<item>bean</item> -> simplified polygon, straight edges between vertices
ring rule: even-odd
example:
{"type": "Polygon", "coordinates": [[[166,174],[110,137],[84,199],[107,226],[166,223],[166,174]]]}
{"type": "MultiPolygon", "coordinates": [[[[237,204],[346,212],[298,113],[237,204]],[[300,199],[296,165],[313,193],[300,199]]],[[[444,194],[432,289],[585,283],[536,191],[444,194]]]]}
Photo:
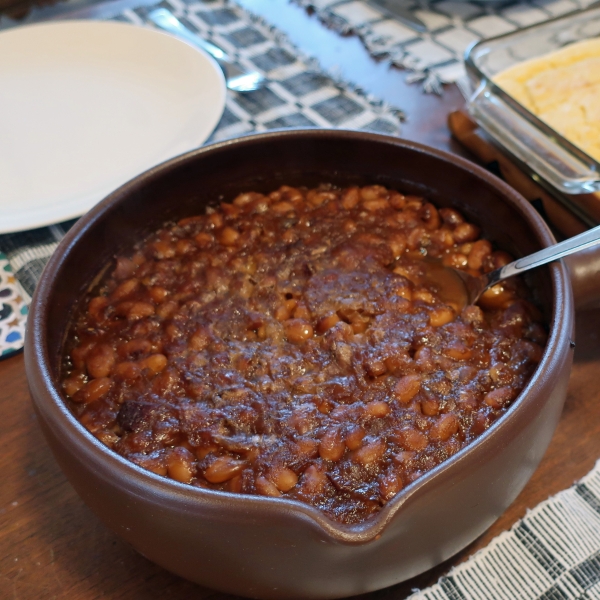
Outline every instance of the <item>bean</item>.
{"type": "Polygon", "coordinates": [[[284,324],[284,328],[286,337],[289,342],[296,344],[302,343],[313,336],[313,329],[312,325],[303,319],[296,318],[288,320],[284,324]]]}
{"type": "Polygon", "coordinates": [[[139,466],[148,470],[158,475],[162,476],[166,476],[168,473],[167,467],[166,460],[164,456],[146,456],[142,455],[136,457],[135,461],[139,466]]]}
{"type": "Polygon", "coordinates": [[[94,435],[97,439],[105,445],[110,448],[114,446],[116,442],[118,442],[120,438],[113,431],[107,430],[96,431],[94,435]]]}
{"type": "Polygon", "coordinates": [[[242,212],[238,206],[224,202],[220,203],[220,209],[225,216],[230,219],[236,219],[242,212]]]}
{"type": "Polygon", "coordinates": [[[179,482],[188,483],[192,480],[195,474],[195,457],[189,450],[180,446],[171,449],[167,456],[166,460],[167,472],[169,477],[179,482]]]}
{"type": "Polygon", "coordinates": [[[217,238],[220,243],[225,246],[233,246],[237,244],[240,238],[240,233],[235,229],[229,226],[227,226],[217,233],[217,238]]]}
{"type": "Polygon", "coordinates": [[[405,250],[407,246],[407,241],[406,236],[400,233],[396,233],[389,236],[387,240],[388,245],[392,251],[394,258],[399,258],[405,250]]]}
{"type": "Polygon", "coordinates": [[[375,200],[381,198],[387,198],[387,190],[385,187],[378,185],[371,185],[360,188],[360,195],[362,202],[366,201],[375,200]]]}
{"type": "Polygon", "coordinates": [[[440,416],[438,420],[434,423],[429,431],[429,437],[431,440],[444,441],[448,440],[453,435],[457,433],[459,424],[458,419],[455,414],[449,413],[440,416]]]}
{"type": "Polygon", "coordinates": [[[179,257],[190,253],[194,251],[196,247],[192,241],[188,239],[182,239],[177,241],[175,248],[176,253],[179,257]]]}
{"type": "MultiPolygon", "coordinates": [[[[428,246],[430,242],[430,235],[428,231],[423,227],[414,227],[409,233],[407,239],[407,248],[410,250],[419,250],[424,247],[428,246]]],[[[420,257],[420,251],[419,254],[420,257]]]]}
{"type": "Polygon", "coordinates": [[[405,207],[408,211],[411,209],[415,211],[419,211],[423,205],[424,200],[421,196],[411,195],[406,195],[405,198],[406,202],[405,207]]]}
{"type": "Polygon", "coordinates": [[[157,316],[162,319],[166,319],[171,317],[175,314],[179,307],[178,303],[172,300],[169,300],[159,305],[156,311],[157,316]]]}
{"type": "Polygon", "coordinates": [[[317,495],[322,493],[327,483],[327,475],[315,465],[311,465],[307,467],[302,476],[301,483],[301,487],[303,492],[310,495],[317,495]]]}
{"type": "Polygon", "coordinates": [[[470,359],[474,352],[469,348],[459,339],[458,340],[454,340],[449,343],[444,350],[444,354],[449,357],[456,360],[466,360],[470,359]]]}
{"type": "Polygon", "coordinates": [[[352,453],[352,458],[353,462],[366,466],[370,465],[382,459],[386,449],[385,441],[381,440],[375,440],[375,441],[368,443],[352,453]]]}
{"type": "Polygon", "coordinates": [[[475,270],[480,270],[483,266],[485,260],[491,255],[492,249],[491,243],[486,240],[478,240],[473,243],[472,248],[468,256],[468,268],[475,270]]]}
{"type": "Polygon", "coordinates": [[[501,387],[488,392],[484,397],[483,402],[487,405],[495,409],[500,409],[513,399],[513,392],[512,388],[508,387],[501,387]]]}
{"type": "Polygon", "coordinates": [[[166,368],[168,362],[167,357],[162,354],[154,354],[142,360],[139,364],[142,369],[148,369],[156,374],[162,371],[166,368]]]}
{"type": "Polygon", "coordinates": [[[455,317],[455,313],[451,308],[447,307],[439,307],[433,309],[429,314],[429,320],[430,324],[434,327],[440,327],[452,321],[455,317]]]}
{"type": "Polygon", "coordinates": [[[176,254],[174,245],[169,242],[165,240],[160,240],[153,243],[154,255],[158,260],[173,258],[176,254]]]}
{"type": "Polygon", "coordinates": [[[108,377],[111,373],[116,361],[115,350],[107,344],[99,344],[90,351],[86,359],[86,366],[88,374],[94,378],[103,378],[108,377]]]}
{"type": "Polygon", "coordinates": [[[443,228],[437,230],[432,233],[432,238],[433,242],[443,250],[446,250],[450,248],[454,245],[454,239],[451,231],[447,229],[443,228]]]}
{"type": "Polygon", "coordinates": [[[295,319],[299,319],[307,321],[311,320],[311,315],[309,310],[304,303],[296,302],[296,305],[294,309],[293,316],[295,319]]]}
{"type": "Polygon", "coordinates": [[[309,190],[306,197],[309,204],[314,207],[318,207],[330,200],[335,200],[337,195],[333,194],[335,193],[316,190],[309,190]]]}
{"type": "Polygon", "coordinates": [[[403,451],[394,455],[392,459],[395,464],[405,467],[409,466],[416,456],[416,452],[412,451],[403,451]]]}
{"type": "Polygon", "coordinates": [[[224,222],[223,216],[217,212],[213,212],[207,216],[207,221],[212,228],[216,230],[222,227],[224,222]]]}
{"type": "Polygon", "coordinates": [[[440,405],[439,400],[435,398],[429,397],[427,398],[423,398],[420,403],[422,413],[428,416],[434,416],[439,413],[440,405]]]}
{"type": "Polygon", "coordinates": [[[153,301],[157,303],[161,303],[165,300],[169,293],[164,287],[158,286],[154,286],[147,289],[153,301]]]}
{"type": "Polygon", "coordinates": [[[202,249],[206,249],[210,247],[213,243],[215,239],[213,235],[207,232],[199,232],[194,238],[195,242],[198,247],[202,249]]]}
{"type": "Polygon", "coordinates": [[[345,439],[345,443],[349,450],[355,450],[361,447],[364,439],[366,435],[366,430],[362,427],[357,425],[353,425],[350,429],[346,435],[345,439]]]}
{"type": "Polygon", "coordinates": [[[389,207],[389,201],[385,198],[375,198],[377,199],[363,200],[363,207],[369,212],[375,212],[379,211],[384,210],[389,207]]]}
{"type": "Polygon", "coordinates": [[[413,375],[408,375],[404,376],[397,381],[393,389],[393,395],[396,400],[403,404],[408,404],[416,395],[420,391],[421,383],[421,377],[415,374],[413,375]]]}
{"type": "Polygon", "coordinates": [[[434,364],[433,355],[432,349],[426,346],[421,346],[415,351],[414,358],[415,361],[419,367],[420,370],[426,372],[432,369],[434,364]]]}
{"type": "Polygon", "coordinates": [[[108,306],[109,300],[106,296],[98,296],[91,299],[88,305],[88,313],[92,319],[98,322],[104,319],[105,315],[105,310],[108,306]]]}
{"type": "Polygon", "coordinates": [[[298,477],[294,471],[286,467],[281,467],[271,470],[270,477],[269,477],[280,492],[289,492],[298,482],[298,477]]]}
{"type": "Polygon", "coordinates": [[[114,371],[114,377],[124,380],[132,381],[138,378],[141,374],[141,370],[140,366],[136,363],[132,361],[125,361],[116,365],[114,371]]]}
{"type": "Polygon", "coordinates": [[[369,323],[369,318],[360,316],[359,317],[351,321],[351,326],[354,334],[359,334],[363,333],[367,330],[369,323]]]}
{"type": "Polygon", "coordinates": [[[106,395],[112,387],[112,379],[105,377],[104,378],[94,379],[85,384],[74,396],[72,399],[76,402],[86,404],[92,403],[106,395]]]}
{"type": "Polygon", "coordinates": [[[337,461],[341,459],[345,451],[345,445],[341,435],[337,428],[330,428],[325,433],[321,439],[319,446],[319,455],[326,460],[337,461]]]}
{"type": "Polygon", "coordinates": [[[299,439],[296,443],[297,455],[304,458],[314,458],[318,457],[318,451],[319,441],[309,438],[305,438],[303,439],[299,439]]]}
{"type": "Polygon", "coordinates": [[[233,201],[234,206],[242,207],[246,206],[253,202],[257,199],[263,198],[263,195],[255,192],[249,192],[245,193],[240,193],[233,201]]]}
{"type": "MultiPolygon", "coordinates": [[[[410,285],[405,282],[399,281],[394,284],[393,292],[399,297],[403,298],[409,303],[411,303],[413,299],[413,294],[410,285]]],[[[406,311],[409,312],[409,305],[408,303],[406,311]]]]}
{"type": "Polygon", "coordinates": [[[190,348],[196,351],[200,351],[204,350],[209,346],[211,339],[209,331],[202,327],[197,329],[191,337],[188,343],[190,348]]]}
{"type": "Polygon", "coordinates": [[[352,187],[345,190],[342,196],[342,207],[347,210],[351,210],[353,208],[359,203],[360,199],[360,192],[358,187],[352,187]]]}
{"type": "Polygon", "coordinates": [[[435,298],[431,292],[426,289],[422,288],[414,291],[411,298],[415,301],[419,301],[423,302],[427,304],[432,304],[435,302],[435,298]]]}
{"type": "Polygon", "coordinates": [[[365,361],[364,365],[367,372],[369,376],[374,377],[378,377],[385,374],[387,372],[387,368],[384,361],[382,359],[371,357],[365,361]]]}
{"type": "Polygon", "coordinates": [[[275,485],[265,477],[259,476],[255,482],[255,486],[258,493],[265,496],[274,497],[280,497],[281,493],[275,485]]]}
{"type": "Polygon", "coordinates": [[[323,317],[317,322],[316,326],[316,330],[318,334],[322,334],[329,330],[340,321],[340,319],[337,314],[334,312],[323,317]]]}
{"type": "Polygon", "coordinates": [[[487,289],[480,297],[479,304],[485,308],[492,309],[498,309],[507,307],[514,297],[513,293],[506,289],[503,284],[497,284],[487,289]]]}
{"type": "Polygon", "coordinates": [[[75,372],[69,377],[64,380],[62,385],[63,389],[68,396],[72,398],[86,383],[86,379],[84,374],[75,372]]]}
{"type": "Polygon", "coordinates": [[[127,319],[130,321],[135,321],[147,317],[151,316],[155,313],[155,309],[153,305],[147,302],[134,302],[127,312],[127,319]]]}
{"type": "Polygon", "coordinates": [[[205,479],[211,483],[222,483],[229,480],[239,473],[245,468],[247,463],[241,460],[226,455],[218,457],[205,469],[204,474],[205,479]]]}
{"type": "Polygon", "coordinates": [[[462,223],[457,225],[453,232],[454,239],[457,243],[472,242],[478,238],[480,233],[480,229],[476,225],[469,223],[462,223]]]}
{"type": "Polygon", "coordinates": [[[440,208],[439,213],[443,221],[447,224],[452,226],[456,226],[464,222],[464,218],[457,210],[450,208],[440,208]]]}
{"type": "Polygon", "coordinates": [[[392,471],[390,471],[379,479],[379,493],[383,501],[386,502],[395,496],[403,487],[403,482],[400,475],[392,471]]]}
{"type": "Polygon", "coordinates": [[[281,215],[294,211],[295,209],[294,205],[290,202],[286,201],[281,201],[271,205],[270,209],[273,213],[281,215]]]}
{"type": "Polygon", "coordinates": [[[74,348],[71,352],[71,359],[76,369],[81,370],[85,369],[86,365],[86,359],[88,355],[96,345],[96,340],[92,339],[90,340],[84,341],[74,348]]]}
{"type": "Polygon", "coordinates": [[[377,418],[381,418],[387,416],[391,411],[390,406],[386,402],[382,401],[373,401],[366,404],[365,409],[365,413],[369,416],[377,418]]]}
{"type": "Polygon", "coordinates": [[[461,316],[464,322],[476,326],[478,326],[483,323],[484,319],[483,313],[480,307],[475,305],[471,305],[464,308],[461,316]]]}
{"type": "Polygon", "coordinates": [[[420,431],[411,427],[407,427],[400,430],[396,436],[400,445],[406,449],[406,450],[419,452],[425,449],[428,444],[428,437],[420,431]]]}
{"type": "Polygon", "coordinates": [[[241,475],[237,475],[228,480],[226,488],[228,492],[235,493],[242,493],[243,489],[243,479],[241,475]]]}
{"type": "Polygon", "coordinates": [[[465,269],[468,265],[468,258],[466,255],[459,252],[450,252],[450,253],[443,255],[442,262],[444,266],[460,269],[465,269]]]}
{"type": "Polygon", "coordinates": [[[478,403],[477,395],[473,391],[469,390],[461,390],[459,393],[458,403],[461,408],[466,411],[470,412],[477,409],[478,403]]]}
{"type": "Polygon", "coordinates": [[[394,209],[399,210],[403,209],[406,203],[405,196],[397,192],[393,191],[389,191],[387,195],[388,195],[388,201],[389,205],[393,207],[394,209]]]}

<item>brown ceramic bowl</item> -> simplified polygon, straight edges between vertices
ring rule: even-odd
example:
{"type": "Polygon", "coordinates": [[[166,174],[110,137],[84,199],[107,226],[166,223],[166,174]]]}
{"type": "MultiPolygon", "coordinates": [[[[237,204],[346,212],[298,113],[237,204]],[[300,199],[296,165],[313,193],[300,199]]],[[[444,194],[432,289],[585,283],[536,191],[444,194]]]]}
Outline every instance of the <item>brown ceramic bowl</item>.
{"type": "Polygon", "coordinates": [[[52,257],[37,288],[30,312],[25,357],[30,389],[43,431],[62,469],[84,501],[116,533],[146,557],[182,577],[218,590],[258,598],[337,598],[371,591],[398,583],[438,564],[468,545],[497,519],[522,490],[544,453],[558,421],[565,397],[572,358],[573,300],[567,268],[559,262],[537,270],[530,279],[550,327],[550,337],[543,359],[531,381],[501,420],[468,447],[400,492],[375,518],[355,527],[332,522],[316,509],[292,501],[209,491],[184,485],[144,470],[108,450],[80,425],[65,406],[58,383],[61,349],[74,306],[98,273],[116,253],[127,249],[165,221],[200,213],[206,206],[248,190],[269,191],[282,184],[313,186],[323,181],[346,185],[375,183],[426,196],[440,206],[454,206],[482,227],[484,236],[518,257],[555,242],[549,230],[530,204],[498,179],[464,159],[400,139],[359,132],[306,130],[273,132],[212,145],[171,160],[147,172],[117,190],[74,225],[52,257]]]}

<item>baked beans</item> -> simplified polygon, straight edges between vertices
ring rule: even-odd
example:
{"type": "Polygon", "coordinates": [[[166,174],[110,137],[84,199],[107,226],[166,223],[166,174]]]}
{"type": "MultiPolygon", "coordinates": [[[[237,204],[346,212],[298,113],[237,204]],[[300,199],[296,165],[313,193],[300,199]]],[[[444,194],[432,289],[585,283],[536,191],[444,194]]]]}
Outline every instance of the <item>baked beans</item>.
{"type": "Polygon", "coordinates": [[[73,319],[64,354],[62,384],[70,408],[83,425],[112,450],[158,475],[201,488],[292,499],[315,506],[337,522],[358,523],[375,514],[402,489],[476,439],[504,413],[523,388],[542,356],[546,332],[522,282],[512,279],[484,293],[478,305],[465,307],[431,275],[433,265],[449,265],[479,275],[507,262],[511,258],[480,237],[480,230],[452,208],[437,208],[425,199],[374,185],[341,189],[328,184],[312,189],[283,186],[269,194],[247,192],[200,215],[167,224],[115,261],[110,273],[88,295],[73,319]]]}

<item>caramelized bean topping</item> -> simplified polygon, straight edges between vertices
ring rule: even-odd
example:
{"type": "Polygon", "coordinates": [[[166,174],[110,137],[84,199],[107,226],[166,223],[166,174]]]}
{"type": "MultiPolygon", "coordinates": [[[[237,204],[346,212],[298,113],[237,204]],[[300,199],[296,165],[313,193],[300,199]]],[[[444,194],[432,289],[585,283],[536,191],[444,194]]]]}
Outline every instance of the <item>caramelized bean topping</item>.
{"type": "Polygon", "coordinates": [[[159,476],[201,488],[290,499],[311,504],[334,520],[350,524],[366,521],[407,486],[482,434],[507,411],[542,358],[546,329],[522,282],[513,280],[486,291],[478,305],[462,308],[444,293],[439,274],[440,263],[478,275],[508,263],[512,257],[479,236],[479,229],[453,208],[437,208],[426,199],[373,185],[342,189],[323,184],[313,189],[285,186],[267,193],[247,191],[201,214],[167,224],[118,258],[76,311],[63,354],[62,388],[68,405],[84,426],[109,448],[159,476]]]}

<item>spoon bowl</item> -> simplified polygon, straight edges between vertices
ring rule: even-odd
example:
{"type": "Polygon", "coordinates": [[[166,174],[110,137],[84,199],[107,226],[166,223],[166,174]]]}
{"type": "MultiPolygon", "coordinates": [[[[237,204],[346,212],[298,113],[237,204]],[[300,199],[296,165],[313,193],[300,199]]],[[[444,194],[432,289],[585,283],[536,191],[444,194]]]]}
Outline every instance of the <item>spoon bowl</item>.
{"type": "Polygon", "coordinates": [[[437,266],[432,265],[428,278],[438,283],[443,298],[450,304],[455,304],[459,310],[469,305],[475,304],[486,290],[509,278],[529,270],[600,244],[600,225],[592,229],[554,245],[512,262],[502,267],[480,276],[474,276],[465,271],[437,263],[437,266]]]}

